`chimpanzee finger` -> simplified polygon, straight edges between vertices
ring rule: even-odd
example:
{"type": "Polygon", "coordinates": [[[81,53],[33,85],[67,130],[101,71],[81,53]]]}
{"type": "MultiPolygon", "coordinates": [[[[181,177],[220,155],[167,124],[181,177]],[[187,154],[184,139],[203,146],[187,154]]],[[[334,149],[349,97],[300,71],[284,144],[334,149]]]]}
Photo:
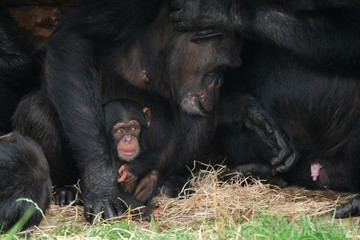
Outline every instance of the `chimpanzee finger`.
{"type": "Polygon", "coordinates": [[[70,203],[75,200],[75,195],[73,191],[68,191],[66,194],[65,199],[66,197],[66,205],[72,204],[70,203]]]}
{"type": "Polygon", "coordinates": [[[276,157],[271,160],[271,164],[274,166],[278,165],[280,166],[275,167],[275,171],[280,173],[281,172],[286,172],[294,166],[298,158],[298,155],[294,148],[292,147],[290,142],[286,141],[284,137],[276,131],[275,134],[277,140],[278,152],[277,157],[276,157]]]}
{"type": "Polygon", "coordinates": [[[103,218],[104,210],[103,204],[97,203],[95,204],[94,205],[92,209],[93,209],[93,217],[91,223],[97,219],[101,219],[103,218]]]}
{"type": "Polygon", "coordinates": [[[289,171],[295,164],[297,161],[299,156],[298,155],[296,152],[292,151],[290,155],[289,155],[285,161],[283,161],[281,165],[275,167],[274,169],[274,173],[281,173],[289,171]]]}
{"type": "Polygon", "coordinates": [[[93,213],[92,206],[88,204],[84,204],[84,216],[87,222],[92,223],[93,223],[94,219],[95,218],[93,213]]]}
{"type": "Polygon", "coordinates": [[[244,123],[247,128],[253,130],[261,139],[267,146],[272,147],[276,146],[273,136],[269,135],[266,134],[261,127],[260,128],[257,122],[257,124],[253,124],[250,120],[244,120],[244,123]]]}
{"type": "Polygon", "coordinates": [[[56,192],[55,193],[54,197],[55,203],[56,205],[60,205],[60,206],[68,204],[66,202],[66,198],[67,192],[65,190],[61,190],[56,192]]]}
{"type": "Polygon", "coordinates": [[[191,30],[199,29],[198,28],[195,23],[191,22],[193,23],[188,22],[185,15],[184,14],[184,10],[182,9],[171,12],[169,15],[170,21],[173,22],[173,25],[175,29],[181,31],[188,30],[192,29],[191,30]]]}
{"type": "Polygon", "coordinates": [[[258,126],[259,130],[257,131],[261,131],[263,136],[270,147],[277,147],[277,137],[276,135],[277,131],[273,125],[267,121],[266,117],[265,119],[262,119],[258,126]]]}
{"type": "Polygon", "coordinates": [[[276,165],[280,164],[285,161],[285,160],[293,151],[293,150],[289,144],[284,138],[277,130],[276,132],[275,130],[274,135],[276,139],[276,146],[277,150],[272,152],[275,154],[273,155],[278,155],[272,159],[271,162],[272,165],[276,165]]]}
{"type": "Polygon", "coordinates": [[[278,142],[279,143],[278,146],[276,157],[275,157],[271,159],[271,163],[273,166],[278,165],[284,162],[293,151],[293,150],[288,147],[288,145],[284,145],[278,142]]]}
{"type": "Polygon", "coordinates": [[[56,194],[55,193],[54,198],[55,205],[60,205],[60,199],[58,198],[60,198],[59,195],[60,194],[56,194]]]}
{"type": "Polygon", "coordinates": [[[257,133],[265,144],[272,148],[274,156],[271,160],[271,164],[277,167],[274,167],[274,172],[279,173],[288,171],[292,167],[294,166],[297,160],[297,154],[288,141],[286,141],[284,136],[283,136],[269,123],[265,119],[257,118],[258,123],[256,126],[249,121],[244,121],[245,125],[250,129],[251,129],[257,133]]]}
{"type": "Polygon", "coordinates": [[[264,128],[267,134],[272,134],[274,133],[274,129],[273,124],[268,122],[269,121],[265,121],[264,128]]]}
{"type": "Polygon", "coordinates": [[[120,183],[125,181],[127,177],[127,174],[123,174],[120,176],[121,177],[117,179],[117,182],[120,183]]]}
{"type": "Polygon", "coordinates": [[[113,204],[109,202],[105,204],[104,209],[103,208],[104,214],[103,212],[104,219],[108,219],[115,218],[117,215],[116,211],[113,204]]]}
{"type": "Polygon", "coordinates": [[[117,214],[117,216],[121,216],[125,211],[124,207],[122,206],[123,204],[118,201],[117,200],[114,204],[114,207],[117,214]]]}

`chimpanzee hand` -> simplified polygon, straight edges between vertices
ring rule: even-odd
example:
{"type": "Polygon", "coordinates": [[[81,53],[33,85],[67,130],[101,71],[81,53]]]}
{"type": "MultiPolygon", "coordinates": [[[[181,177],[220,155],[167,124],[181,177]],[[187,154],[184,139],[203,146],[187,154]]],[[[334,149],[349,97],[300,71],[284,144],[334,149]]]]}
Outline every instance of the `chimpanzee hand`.
{"type": "Polygon", "coordinates": [[[275,124],[272,118],[262,106],[258,103],[253,98],[249,97],[245,104],[243,108],[242,114],[242,118],[244,123],[246,127],[256,132],[265,144],[271,148],[273,152],[274,156],[271,160],[271,163],[273,167],[273,173],[280,173],[285,172],[292,168],[295,164],[298,158],[298,154],[293,147],[286,137],[282,133],[275,124]]]}
{"type": "Polygon", "coordinates": [[[137,180],[137,176],[136,176],[132,173],[130,169],[130,165],[128,164],[124,164],[122,165],[121,165],[118,171],[118,172],[120,176],[121,177],[117,179],[118,184],[119,183],[123,182],[127,183],[131,183],[137,180]]]}
{"type": "Polygon", "coordinates": [[[93,223],[95,219],[113,219],[117,217],[121,217],[125,211],[129,209],[131,210],[130,214],[135,218],[140,218],[144,220],[150,220],[151,209],[146,207],[131,194],[124,192],[122,188],[119,187],[116,181],[115,172],[108,172],[108,174],[104,174],[105,178],[95,178],[94,175],[95,168],[85,172],[84,173],[80,181],[84,205],[84,214],[85,218],[88,222],[93,223]],[[110,177],[113,173],[114,177],[110,177]],[[111,181],[108,179],[114,179],[111,181]]]}
{"type": "Polygon", "coordinates": [[[84,214],[85,218],[88,222],[93,223],[95,219],[109,219],[114,218],[120,216],[125,212],[126,208],[120,198],[125,193],[121,193],[117,187],[111,189],[107,187],[106,189],[102,189],[101,192],[97,187],[98,191],[98,195],[94,191],[88,192],[83,190],[84,200],[83,198],[84,204],[84,214]]]}
{"type": "Polygon", "coordinates": [[[235,28],[239,30],[243,24],[247,13],[247,9],[243,1],[237,0],[171,0],[171,7],[173,11],[170,15],[171,22],[174,22],[174,27],[180,30],[197,30],[207,28],[214,28],[219,27],[223,29],[231,30],[235,28]]]}

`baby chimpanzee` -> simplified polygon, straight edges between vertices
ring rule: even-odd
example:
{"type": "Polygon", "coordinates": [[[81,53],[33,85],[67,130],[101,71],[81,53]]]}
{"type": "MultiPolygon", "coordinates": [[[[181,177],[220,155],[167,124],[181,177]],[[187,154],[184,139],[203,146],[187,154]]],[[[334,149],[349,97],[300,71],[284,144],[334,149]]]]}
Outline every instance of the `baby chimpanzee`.
{"type": "Polygon", "coordinates": [[[146,133],[147,129],[150,125],[150,109],[146,107],[142,108],[138,103],[128,99],[116,99],[108,102],[103,105],[103,109],[105,120],[105,128],[108,139],[111,146],[111,151],[119,162],[120,166],[118,171],[120,176],[117,180],[126,192],[132,193],[136,199],[145,204],[153,195],[158,182],[158,171],[156,170],[158,161],[156,154],[150,151],[148,147],[146,133]]]}

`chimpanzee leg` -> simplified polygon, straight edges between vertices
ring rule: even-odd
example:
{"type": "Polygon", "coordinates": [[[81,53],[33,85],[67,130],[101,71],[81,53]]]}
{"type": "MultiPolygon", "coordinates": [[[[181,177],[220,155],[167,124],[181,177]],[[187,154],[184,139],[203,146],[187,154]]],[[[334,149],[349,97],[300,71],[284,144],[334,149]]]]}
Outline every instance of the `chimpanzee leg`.
{"type": "MultiPolygon", "coordinates": [[[[37,204],[43,212],[48,208],[51,197],[51,182],[49,172],[48,164],[39,145],[32,140],[23,136],[17,132],[13,132],[4,136],[0,136],[0,223],[0,233],[9,229],[22,218],[25,213],[33,204],[25,200],[30,200],[37,204]]],[[[41,214],[37,209],[22,228],[25,229],[33,225],[39,224],[42,218],[41,214]]]]}
{"type": "Polygon", "coordinates": [[[67,185],[72,185],[76,183],[78,176],[76,166],[69,152],[66,152],[66,143],[60,138],[61,132],[61,127],[57,119],[57,114],[54,110],[51,104],[42,91],[36,91],[25,97],[19,104],[13,117],[13,124],[15,129],[26,136],[28,136],[35,140],[42,148],[49,163],[50,171],[50,175],[54,186],[56,186],[55,191],[55,203],[60,205],[64,204],[68,204],[73,201],[77,191],[72,187],[64,187],[67,185]]]}

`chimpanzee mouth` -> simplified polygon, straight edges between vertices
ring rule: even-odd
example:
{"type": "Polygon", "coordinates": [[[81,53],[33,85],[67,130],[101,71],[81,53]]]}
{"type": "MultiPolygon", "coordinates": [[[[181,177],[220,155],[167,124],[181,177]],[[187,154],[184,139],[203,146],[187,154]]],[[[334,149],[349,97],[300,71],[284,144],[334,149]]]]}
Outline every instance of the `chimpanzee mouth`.
{"type": "Polygon", "coordinates": [[[138,147],[135,151],[121,151],[119,152],[119,156],[123,161],[130,162],[134,160],[138,155],[139,155],[140,151],[138,147]]]}
{"type": "Polygon", "coordinates": [[[190,115],[193,115],[206,116],[208,113],[204,107],[202,107],[199,94],[196,92],[189,92],[183,97],[182,98],[180,103],[181,109],[185,112],[190,115]]]}
{"type": "Polygon", "coordinates": [[[206,116],[210,114],[210,113],[211,112],[204,108],[204,107],[201,101],[200,100],[199,96],[197,99],[197,105],[199,110],[201,114],[198,115],[206,116]]]}
{"type": "Polygon", "coordinates": [[[188,92],[181,98],[180,107],[187,113],[193,115],[206,116],[210,114],[213,110],[217,102],[218,98],[219,90],[222,84],[224,79],[223,74],[224,68],[220,66],[205,74],[202,79],[202,88],[188,92]]]}
{"type": "Polygon", "coordinates": [[[134,151],[121,151],[122,154],[128,157],[134,156],[133,155],[137,152],[134,151]]]}

